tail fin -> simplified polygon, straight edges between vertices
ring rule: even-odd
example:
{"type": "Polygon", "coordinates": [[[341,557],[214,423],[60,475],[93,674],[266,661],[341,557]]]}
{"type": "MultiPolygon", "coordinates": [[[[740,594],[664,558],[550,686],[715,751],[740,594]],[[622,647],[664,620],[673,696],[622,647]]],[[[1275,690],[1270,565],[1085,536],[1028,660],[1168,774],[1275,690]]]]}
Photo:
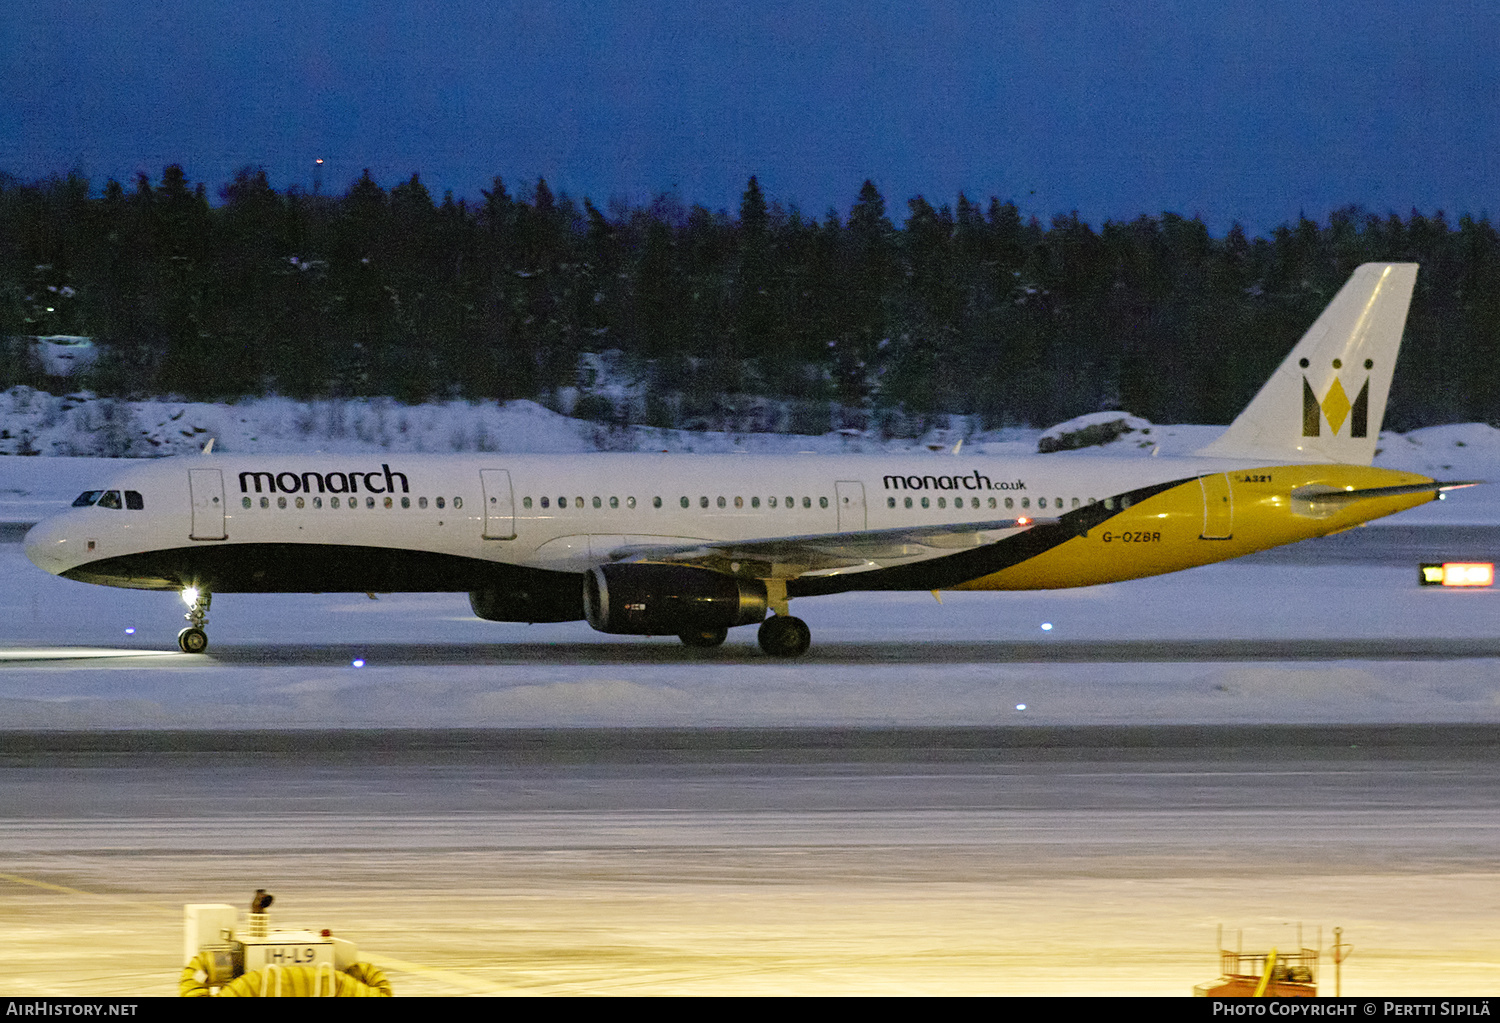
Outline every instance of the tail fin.
{"type": "Polygon", "coordinates": [[[1359,266],[1262,389],[1220,437],[1196,453],[1200,456],[1369,465],[1373,459],[1418,267],[1412,263],[1368,264],[1359,266]]]}

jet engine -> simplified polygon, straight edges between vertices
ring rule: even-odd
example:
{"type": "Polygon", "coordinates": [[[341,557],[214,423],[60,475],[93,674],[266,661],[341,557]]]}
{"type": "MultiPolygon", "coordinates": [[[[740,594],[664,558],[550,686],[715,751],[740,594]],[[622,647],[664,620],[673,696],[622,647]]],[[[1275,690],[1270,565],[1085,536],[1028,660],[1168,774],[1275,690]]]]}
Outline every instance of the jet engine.
{"type": "Polygon", "coordinates": [[[763,621],[767,613],[767,594],[764,584],[705,569],[665,564],[618,564],[595,567],[586,575],[584,586],[584,608],[589,625],[601,632],[634,635],[679,635],[697,630],[714,631],[763,621]]]}

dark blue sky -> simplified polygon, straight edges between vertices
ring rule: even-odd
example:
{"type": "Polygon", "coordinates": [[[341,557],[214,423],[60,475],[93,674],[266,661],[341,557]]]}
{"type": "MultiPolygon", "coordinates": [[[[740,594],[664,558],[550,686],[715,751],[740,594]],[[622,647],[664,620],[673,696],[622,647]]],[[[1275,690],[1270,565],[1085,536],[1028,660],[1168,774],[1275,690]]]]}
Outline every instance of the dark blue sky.
{"type": "Polygon", "coordinates": [[[342,192],[365,166],[385,185],[418,171],[433,191],[473,197],[498,173],[512,186],[540,175],[575,196],[640,202],[675,188],[681,200],[736,210],[747,176],[755,173],[771,198],[820,216],[831,205],[846,213],[865,177],[873,178],[899,221],[912,194],[951,203],[960,190],[981,203],[996,194],[1043,218],[1075,208],[1093,223],[1168,210],[1203,217],[1217,234],[1237,219],[1256,232],[1355,202],[1375,211],[1500,212],[1500,5],[1486,2],[1179,2],[1083,3],[1064,0],[911,4],[830,0],[728,4],[683,2],[276,0],[6,0],[0,7],[0,168],[28,180],[77,166],[101,183],[176,162],[215,189],[244,164],[264,165],[276,187],[311,182],[313,159],[325,157],[324,189],[342,192]]]}

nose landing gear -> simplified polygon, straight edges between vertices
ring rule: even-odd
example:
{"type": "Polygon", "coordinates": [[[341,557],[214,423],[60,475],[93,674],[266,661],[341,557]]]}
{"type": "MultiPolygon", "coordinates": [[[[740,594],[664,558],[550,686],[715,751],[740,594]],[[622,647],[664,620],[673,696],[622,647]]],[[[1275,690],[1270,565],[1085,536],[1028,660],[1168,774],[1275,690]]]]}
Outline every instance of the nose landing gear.
{"type": "Polygon", "coordinates": [[[195,654],[204,652],[209,644],[205,629],[207,622],[207,615],[211,601],[211,594],[194,587],[185,587],[181,595],[184,602],[190,608],[184,616],[190,623],[189,627],[182,629],[177,638],[180,649],[185,653],[195,654]]]}

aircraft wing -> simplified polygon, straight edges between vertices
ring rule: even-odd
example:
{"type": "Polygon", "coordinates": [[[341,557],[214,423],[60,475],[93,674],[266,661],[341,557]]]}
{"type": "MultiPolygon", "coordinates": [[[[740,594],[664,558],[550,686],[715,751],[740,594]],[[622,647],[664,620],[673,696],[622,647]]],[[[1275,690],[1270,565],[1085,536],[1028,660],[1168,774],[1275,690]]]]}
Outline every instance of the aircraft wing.
{"type": "Polygon", "coordinates": [[[1058,524],[1059,518],[1022,517],[968,522],[744,540],[706,541],[687,544],[627,544],[610,551],[607,558],[614,563],[650,562],[683,564],[718,571],[786,578],[804,575],[833,574],[870,570],[929,559],[993,543],[1036,527],[1058,524]]]}

